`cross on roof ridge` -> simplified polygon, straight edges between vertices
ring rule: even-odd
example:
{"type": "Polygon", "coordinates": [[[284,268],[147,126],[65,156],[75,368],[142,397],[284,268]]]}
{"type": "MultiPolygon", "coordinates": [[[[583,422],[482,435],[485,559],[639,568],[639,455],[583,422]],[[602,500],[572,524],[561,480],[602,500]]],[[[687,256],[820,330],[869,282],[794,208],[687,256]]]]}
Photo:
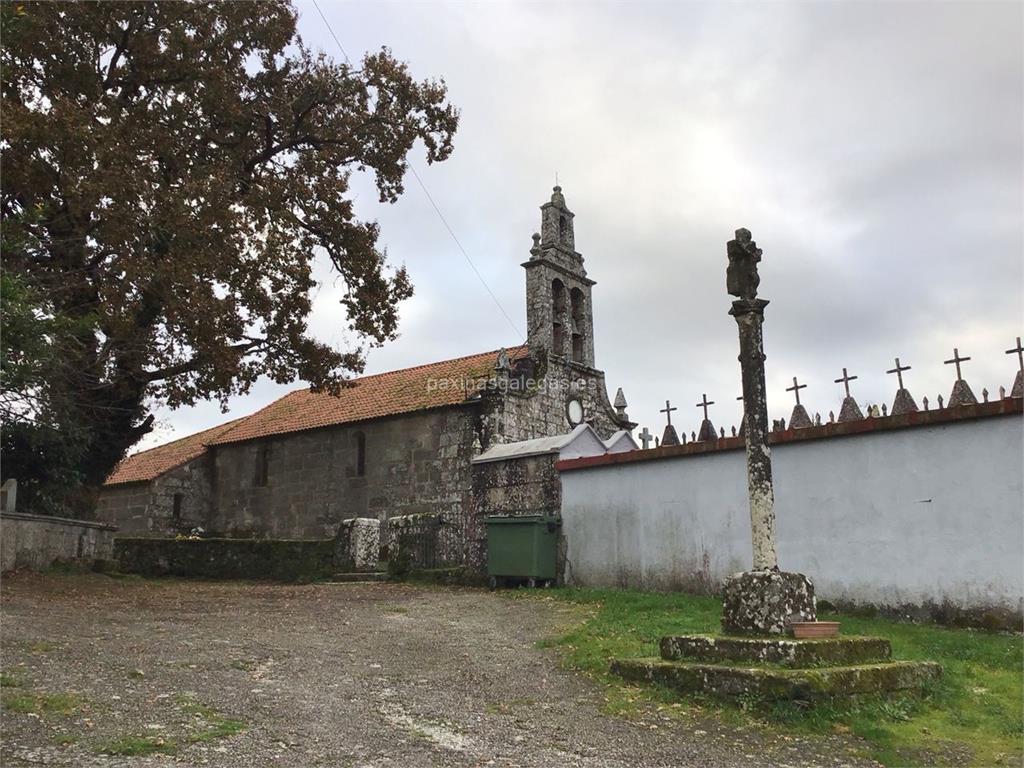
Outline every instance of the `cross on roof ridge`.
{"type": "Polygon", "coordinates": [[[706,393],[702,393],[702,402],[695,405],[695,407],[703,407],[704,413],[704,419],[707,420],[708,418],[708,406],[715,404],[714,401],[708,401],[707,398],[706,393]]]}
{"type": "Polygon", "coordinates": [[[911,366],[902,366],[898,357],[896,357],[895,360],[896,368],[885,371],[888,374],[896,374],[898,378],[899,389],[904,389],[902,378],[902,372],[911,369],[911,366]]]}
{"type": "Polygon", "coordinates": [[[846,366],[843,369],[843,376],[833,381],[834,383],[838,383],[842,382],[844,385],[846,396],[850,398],[850,393],[849,382],[858,378],[856,375],[852,376],[848,375],[846,366]]]}
{"type": "Polygon", "coordinates": [[[962,379],[960,363],[971,360],[971,357],[960,357],[959,354],[958,348],[954,348],[954,356],[952,359],[944,361],[944,364],[955,364],[957,376],[957,381],[961,381],[962,379]]]}
{"type": "Polygon", "coordinates": [[[658,412],[666,413],[668,425],[671,425],[671,412],[679,409],[678,408],[670,406],[670,401],[666,399],[666,405],[665,409],[662,409],[658,412]]]}
{"type": "Polygon", "coordinates": [[[793,377],[793,386],[785,389],[788,391],[794,391],[796,399],[796,404],[800,406],[800,401],[799,390],[808,386],[809,385],[803,384],[798,384],[797,377],[793,377]]]}
{"type": "Polygon", "coordinates": [[[1005,354],[1017,354],[1019,360],[1020,370],[1024,371],[1024,348],[1021,343],[1021,338],[1019,335],[1016,339],[1016,347],[1005,351],[1005,354]]]}

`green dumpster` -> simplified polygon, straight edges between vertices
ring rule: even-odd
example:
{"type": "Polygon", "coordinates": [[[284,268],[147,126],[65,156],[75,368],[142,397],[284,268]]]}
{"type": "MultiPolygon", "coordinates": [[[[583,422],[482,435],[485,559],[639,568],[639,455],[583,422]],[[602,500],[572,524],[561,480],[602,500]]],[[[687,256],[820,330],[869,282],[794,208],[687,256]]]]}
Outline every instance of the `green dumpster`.
{"type": "Polygon", "coordinates": [[[486,518],[488,549],[488,574],[490,587],[513,580],[524,580],[531,586],[553,582],[557,579],[557,545],[561,521],[559,517],[540,515],[490,516],[486,518]]]}

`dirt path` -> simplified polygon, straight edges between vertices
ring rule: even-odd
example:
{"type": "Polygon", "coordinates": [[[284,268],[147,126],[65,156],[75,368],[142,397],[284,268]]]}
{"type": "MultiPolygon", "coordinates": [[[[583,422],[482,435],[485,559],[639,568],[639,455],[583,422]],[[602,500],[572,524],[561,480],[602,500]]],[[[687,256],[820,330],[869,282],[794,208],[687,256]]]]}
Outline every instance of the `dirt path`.
{"type": "Polygon", "coordinates": [[[118,580],[102,576],[43,576],[23,574],[3,580],[2,661],[7,695],[36,696],[36,712],[3,712],[2,765],[261,766],[525,766],[750,766],[868,765],[852,759],[849,741],[807,741],[774,737],[724,724],[712,717],[679,722],[652,711],[633,721],[601,714],[602,690],[593,681],[559,668],[556,652],[537,648],[535,642],[571,622],[576,608],[556,601],[511,600],[484,592],[387,584],[288,586],[118,580]],[[175,743],[175,755],[106,756],[95,750],[128,737],[175,743]],[[70,715],[55,710],[68,699],[43,699],[43,694],[72,694],[70,715]]]}

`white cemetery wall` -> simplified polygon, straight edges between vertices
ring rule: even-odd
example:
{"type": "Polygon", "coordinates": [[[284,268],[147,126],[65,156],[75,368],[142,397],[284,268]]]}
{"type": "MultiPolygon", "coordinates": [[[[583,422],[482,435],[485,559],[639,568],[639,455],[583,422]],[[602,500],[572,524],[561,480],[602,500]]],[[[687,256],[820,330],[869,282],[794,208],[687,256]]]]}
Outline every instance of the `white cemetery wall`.
{"type": "MultiPolygon", "coordinates": [[[[1019,415],[997,415],[979,419],[882,430],[857,435],[785,442],[773,446],[779,567],[805,573],[814,581],[819,599],[903,608],[949,603],[969,609],[994,607],[1019,613],[1024,595],[1022,497],[1022,421],[1019,415]]],[[[577,585],[715,591],[728,574],[750,568],[751,550],[744,454],[739,440],[723,440],[710,452],[654,458],[667,449],[561,462],[564,528],[568,549],[567,578],[577,585]]],[[[1002,401],[1018,414],[1020,402],[1002,401]]]]}

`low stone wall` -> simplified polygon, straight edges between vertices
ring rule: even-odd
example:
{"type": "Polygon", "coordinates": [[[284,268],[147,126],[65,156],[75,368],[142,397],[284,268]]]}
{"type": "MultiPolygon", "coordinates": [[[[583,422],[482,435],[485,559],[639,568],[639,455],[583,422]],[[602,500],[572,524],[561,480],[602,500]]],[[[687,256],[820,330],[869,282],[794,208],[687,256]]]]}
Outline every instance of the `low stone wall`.
{"type": "Polygon", "coordinates": [[[90,566],[98,560],[107,560],[113,557],[113,538],[116,527],[109,524],[16,512],[5,512],[0,515],[0,570],[5,572],[18,568],[37,570],[46,569],[56,562],[75,563],[90,566]]]}
{"type": "Polygon", "coordinates": [[[388,518],[384,525],[383,544],[382,550],[388,561],[390,570],[395,574],[401,574],[413,570],[433,569],[453,564],[445,561],[441,538],[445,521],[441,515],[424,513],[388,518]]]}
{"type": "Polygon", "coordinates": [[[380,521],[374,518],[352,518],[341,523],[334,541],[334,559],[336,570],[353,572],[374,571],[378,568],[380,557],[380,521]]]}
{"type": "Polygon", "coordinates": [[[285,540],[119,538],[114,541],[114,555],[122,572],[153,576],[175,576],[191,578],[269,580],[291,582],[306,582],[328,577],[335,572],[334,557],[335,541],[331,539],[285,540]]]}

